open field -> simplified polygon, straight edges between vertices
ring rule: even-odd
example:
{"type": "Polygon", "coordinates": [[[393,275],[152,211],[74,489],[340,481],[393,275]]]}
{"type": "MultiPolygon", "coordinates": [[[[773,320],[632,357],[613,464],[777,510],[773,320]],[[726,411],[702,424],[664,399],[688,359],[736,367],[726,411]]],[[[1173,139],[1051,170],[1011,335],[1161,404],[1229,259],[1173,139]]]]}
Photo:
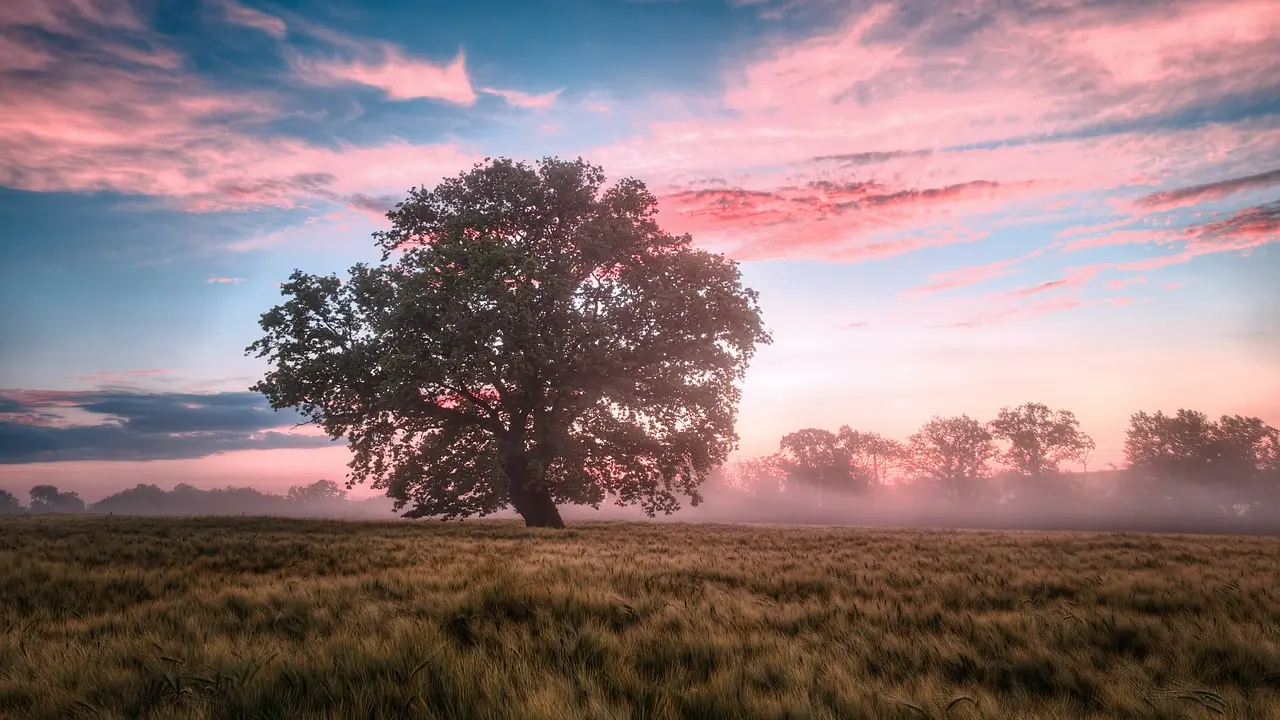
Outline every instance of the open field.
{"type": "Polygon", "coordinates": [[[379,523],[239,518],[149,518],[97,517],[21,517],[0,521],[0,717],[25,718],[1029,718],[1280,718],[1280,538],[935,531],[596,523],[561,531],[531,531],[509,523],[379,523]]]}

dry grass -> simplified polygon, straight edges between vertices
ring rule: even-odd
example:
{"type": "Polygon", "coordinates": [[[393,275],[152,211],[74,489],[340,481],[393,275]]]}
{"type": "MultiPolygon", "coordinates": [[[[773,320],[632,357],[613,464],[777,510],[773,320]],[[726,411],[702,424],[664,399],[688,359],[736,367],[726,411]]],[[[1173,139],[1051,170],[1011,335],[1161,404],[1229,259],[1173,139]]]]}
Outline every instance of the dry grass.
{"type": "Polygon", "coordinates": [[[19,718],[1114,718],[1280,717],[1280,545],[1274,538],[926,531],[599,523],[560,532],[527,530],[512,524],[362,523],[270,519],[43,517],[0,521],[0,716],[19,718]]]}

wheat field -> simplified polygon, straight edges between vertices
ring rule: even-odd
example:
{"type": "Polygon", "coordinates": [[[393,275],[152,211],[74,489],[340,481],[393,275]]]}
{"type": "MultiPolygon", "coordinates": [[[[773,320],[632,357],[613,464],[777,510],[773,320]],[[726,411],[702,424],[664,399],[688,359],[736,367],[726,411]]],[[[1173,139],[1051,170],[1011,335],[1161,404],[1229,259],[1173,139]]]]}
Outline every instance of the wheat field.
{"type": "Polygon", "coordinates": [[[636,523],[585,523],[565,531],[532,531],[508,522],[354,522],[257,518],[26,517],[0,520],[0,718],[1126,718],[1280,718],[1280,539],[1239,536],[1038,533],[636,523]]]}

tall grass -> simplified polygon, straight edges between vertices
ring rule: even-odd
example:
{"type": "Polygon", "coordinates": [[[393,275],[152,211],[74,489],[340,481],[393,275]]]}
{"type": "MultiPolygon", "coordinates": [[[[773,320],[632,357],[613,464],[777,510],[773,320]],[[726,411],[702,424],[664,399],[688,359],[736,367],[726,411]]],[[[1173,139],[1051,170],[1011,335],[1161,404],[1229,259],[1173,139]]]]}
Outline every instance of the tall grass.
{"type": "Polygon", "coordinates": [[[530,530],[507,523],[384,523],[238,518],[29,517],[0,521],[0,718],[1119,718],[1280,717],[1280,541],[1273,538],[842,529],[623,523],[592,523],[564,532],[530,530]]]}

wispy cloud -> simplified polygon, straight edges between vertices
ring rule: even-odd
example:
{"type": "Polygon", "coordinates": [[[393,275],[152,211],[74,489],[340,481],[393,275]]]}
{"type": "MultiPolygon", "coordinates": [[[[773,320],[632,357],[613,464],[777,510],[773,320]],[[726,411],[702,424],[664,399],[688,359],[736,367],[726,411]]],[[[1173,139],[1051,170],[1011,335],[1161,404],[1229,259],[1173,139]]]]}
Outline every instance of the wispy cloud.
{"type": "Polygon", "coordinates": [[[1162,210],[1195,205],[1205,201],[1221,200],[1233,194],[1249,190],[1266,188],[1275,185],[1280,185],[1280,168],[1248,176],[1235,178],[1154,193],[1139,198],[1134,204],[1141,208],[1162,210]]]}
{"type": "MultiPolygon", "coordinates": [[[[3,4],[0,16],[0,105],[8,110],[0,115],[0,186],[39,192],[107,191],[162,198],[186,210],[207,211],[268,205],[293,208],[317,201],[341,203],[366,212],[384,213],[392,193],[454,173],[477,158],[452,143],[416,144],[395,140],[373,145],[314,144],[295,137],[269,134],[266,127],[290,112],[277,94],[264,90],[231,92],[218,89],[185,67],[182,57],[166,46],[164,38],[146,27],[127,2],[52,0],[46,3],[3,4]],[[55,48],[48,38],[56,38],[67,46],[55,48]],[[47,55],[50,63],[32,70],[47,55]],[[41,33],[16,32],[36,27],[41,33]]],[[[413,77],[396,91],[427,93],[438,73],[412,72],[417,66],[410,62],[400,68],[413,77]]],[[[331,41],[357,54],[371,45],[332,33],[331,41]]],[[[439,92],[463,101],[466,89],[448,85],[452,63],[439,92]]]]}
{"type": "Polygon", "coordinates": [[[138,370],[104,371],[93,373],[74,378],[79,381],[95,383],[113,383],[124,382],[139,378],[151,377],[172,374],[174,370],[168,369],[140,369],[138,370]]]}
{"type": "Polygon", "coordinates": [[[282,41],[287,36],[287,26],[283,20],[273,15],[247,6],[234,0],[214,0],[211,5],[220,13],[225,21],[232,24],[260,31],[282,41]]]}
{"type": "MultiPolygon", "coordinates": [[[[969,0],[964,12],[920,14],[900,3],[855,4],[835,29],[801,41],[777,41],[724,75],[725,93],[713,104],[691,100],[686,111],[649,123],[644,132],[593,152],[610,167],[684,188],[661,195],[664,221],[716,248],[739,247],[743,259],[800,256],[832,260],[879,232],[929,228],[941,222],[978,232],[983,218],[1026,216],[1025,201],[1080,212],[1080,194],[1106,192],[1123,197],[1142,187],[1151,204],[1161,201],[1151,187],[1213,172],[1236,172],[1240,182],[1203,190],[1199,198],[1269,182],[1280,155],[1280,129],[1272,118],[1187,124],[1182,115],[1280,93],[1280,78],[1256,71],[1258,57],[1280,51],[1280,28],[1268,3],[1260,0],[1192,1],[1173,4],[1062,2],[1050,12],[1036,6],[969,0]],[[879,193],[881,202],[857,196],[830,202],[808,189],[818,183],[879,193]],[[711,177],[731,178],[720,194],[699,193],[694,182],[711,177]]],[[[1076,249],[1097,245],[1102,228],[1078,227],[1076,249]]],[[[1127,218],[1114,221],[1117,229],[1135,222],[1127,218]]],[[[1003,266],[984,269],[989,274],[1009,271],[1003,266]]]]}
{"type": "Polygon", "coordinates": [[[563,89],[542,93],[529,93],[518,90],[487,88],[481,88],[482,92],[502,97],[508,103],[516,107],[532,109],[544,109],[554,106],[563,89]]]}
{"type": "Polygon", "coordinates": [[[1016,266],[1024,261],[1041,255],[1046,248],[1039,248],[1022,256],[976,266],[964,267],[954,270],[929,275],[930,283],[907,290],[903,295],[910,296],[931,294],[976,285],[992,280],[1021,272],[1016,266]]]}
{"type": "Polygon", "coordinates": [[[389,43],[371,43],[361,48],[357,57],[350,59],[294,57],[293,64],[298,76],[311,83],[322,85],[353,83],[379,88],[393,100],[434,99],[461,105],[470,105],[478,99],[466,69],[465,52],[460,49],[451,61],[439,63],[407,56],[397,47],[389,43]]]}
{"type": "Polygon", "coordinates": [[[245,278],[231,277],[210,277],[206,280],[206,284],[237,284],[245,282],[245,278]]]}
{"type": "Polygon", "coordinates": [[[1020,319],[1081,308],[1107,305],[1123,307],[1133,304],[1135,300],[1129,297],[1098,298],[1090,299],[1068,296],[1047,299],[1029,304],[1015,304],[992,310],[980,312],[963,319],[943,324],[938,327],[970,329],[1000,324],[1020,319]]]}

